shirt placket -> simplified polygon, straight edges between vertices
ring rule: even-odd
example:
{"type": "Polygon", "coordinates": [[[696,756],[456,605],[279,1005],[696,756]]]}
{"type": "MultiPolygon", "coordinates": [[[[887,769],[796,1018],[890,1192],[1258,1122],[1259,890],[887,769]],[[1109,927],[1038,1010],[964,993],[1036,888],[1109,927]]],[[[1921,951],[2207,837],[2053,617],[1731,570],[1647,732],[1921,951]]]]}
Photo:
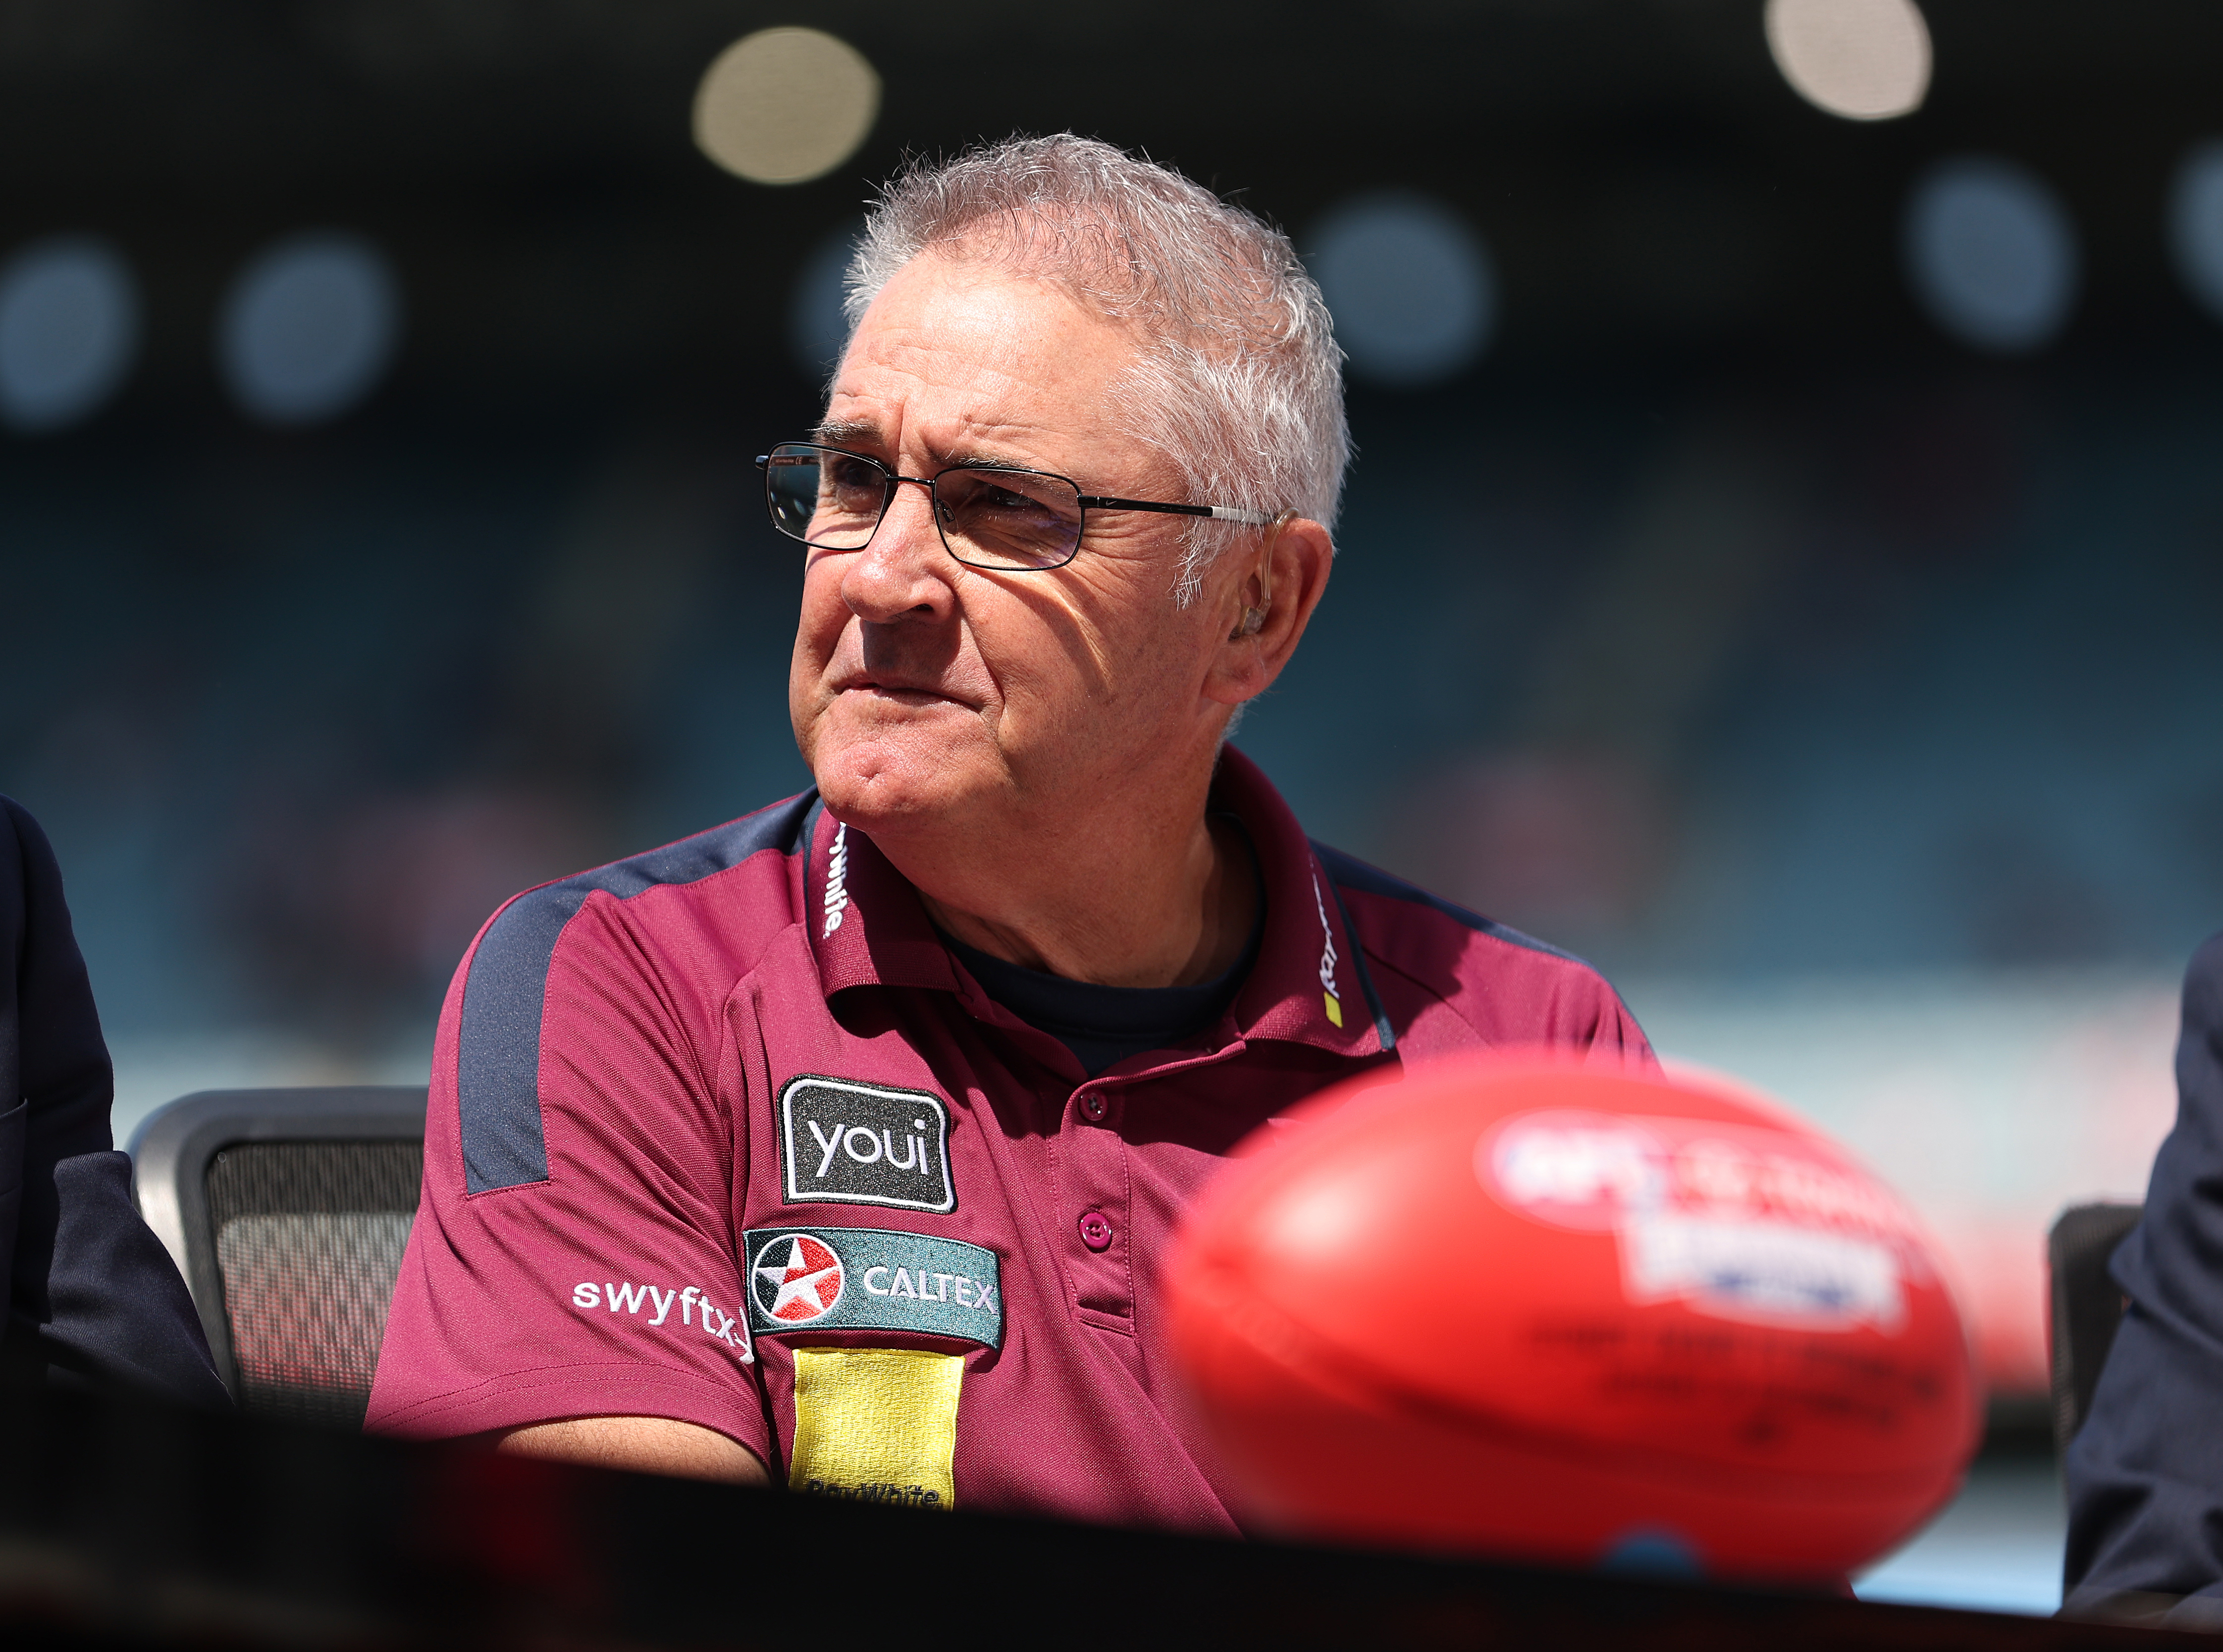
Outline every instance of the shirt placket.
{"type": "Polygon", "coordinates": [[[1063,1162],[1060,1242],[1074,1283],[1076,1307],[1085,1317],[1112,1321],[1107,1329],[1132,1329],[1135,1310],[1132,1259],[1131,1188],[1126,1146],[1118,1128],[1125,1103],[1124,1085],[1093,1079],[1073,1090],[1066,1101],[1060,1132],[1063,1162]]]}

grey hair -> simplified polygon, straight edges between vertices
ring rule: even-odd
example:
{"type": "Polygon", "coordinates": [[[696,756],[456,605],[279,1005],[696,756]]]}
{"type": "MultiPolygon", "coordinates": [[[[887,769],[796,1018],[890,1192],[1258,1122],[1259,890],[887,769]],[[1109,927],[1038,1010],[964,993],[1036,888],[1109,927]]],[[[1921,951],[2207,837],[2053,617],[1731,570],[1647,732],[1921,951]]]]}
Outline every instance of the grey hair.
{"type": "MultiPolygon", "coordinates": [[[[1351,450],[1342,394],[1342,359],[1325,301],[1284,233],[1172,170],[1099,141],[1067,133],[986,143],[946,162],[914,161],[883,188],[871,208],[845,280],[845,313],[852,332],[885,284],[921,253],[998,259],[1016,272],[1055,283],[1110,317],[1135,324],[1143,339],[1138,360],[1113,393],[1135,435],[1165,455],[1182,475],[1190,499],[1276,514],[1287,509],[1332,527],[1351,450]]],[[[1188,526],[1174,596],[1184,606],[1197,596],[1205,570],[1244,528],[1201,519],[1188,526]]]]}

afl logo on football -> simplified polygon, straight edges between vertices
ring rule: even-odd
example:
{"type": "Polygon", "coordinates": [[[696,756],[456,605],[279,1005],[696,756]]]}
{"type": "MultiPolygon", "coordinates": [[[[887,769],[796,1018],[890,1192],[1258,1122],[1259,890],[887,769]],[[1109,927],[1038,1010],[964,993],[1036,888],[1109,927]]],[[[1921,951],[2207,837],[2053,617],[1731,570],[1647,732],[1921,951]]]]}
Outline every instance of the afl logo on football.
{"type": "Polygon", "coordinates": [[[828,1244],[809,1234],[786,1234],[771,1241],[759,1250],[753,1262],[752,1283],[760,1312],[783,1325],[803,1325],[823,1317],[839,1303],[844,1288],[844,1270],[840,1258],[828,1244]]]}
{"type": "Polygon", "coordinates": [[[1474,1168],[1483,1184],[1510,1208],[1552,1225],[1580,1230],[1605,1231],[1616,1228],[1632,1213],[1657,1208],[1669,1194],[1668,1155],[1656,1137],[1622,1118],[1571,1111],[1546,1111],[1521,1115],[1503,1121],[1477,1144],[1474,1168]]]}

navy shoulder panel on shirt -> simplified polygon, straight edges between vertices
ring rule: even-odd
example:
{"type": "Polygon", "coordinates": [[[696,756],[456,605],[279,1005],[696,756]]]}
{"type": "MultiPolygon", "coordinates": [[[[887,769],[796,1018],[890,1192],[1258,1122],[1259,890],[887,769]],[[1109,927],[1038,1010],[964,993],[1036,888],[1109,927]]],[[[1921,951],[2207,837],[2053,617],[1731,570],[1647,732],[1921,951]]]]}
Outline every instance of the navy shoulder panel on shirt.
{"type": "Polygon", "coordinates": [[[479,942],[466,979],[459,1026],[458,1109],[469,1194],[547,1180],[548,1168],[538,1086],[542,1021],[548,972],[560,933],[594,892],[607,892],[623,901],[657,887],[697,883],[769,849],[795,853],[817,799],[816,789],[706,832],[517,895],[499,913],[479,942]]]}
{"type": "Polygon", "coordinates": [[[1422,905],[1489,938],[1591,969],[1585,960],[1507,926],[1458,906],[1337,850],[1315,842],[1312,845],[1338,888],[1422,905]]]}

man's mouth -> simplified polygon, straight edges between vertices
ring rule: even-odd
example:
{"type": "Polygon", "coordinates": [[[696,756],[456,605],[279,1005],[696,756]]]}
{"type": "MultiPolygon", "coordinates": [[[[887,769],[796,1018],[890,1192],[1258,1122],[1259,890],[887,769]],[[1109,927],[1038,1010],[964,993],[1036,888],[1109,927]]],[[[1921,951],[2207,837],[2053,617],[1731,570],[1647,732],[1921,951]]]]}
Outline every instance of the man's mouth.
{"type": "Polygon", "coordinates": [[[898,680],[886,681],[867,676],[844,679],[835,684],[836,694],[857,694],[899,705],[921,708],[936,705],[965,706],[964,702],[943,690],[926,685],[898,680]]]}

